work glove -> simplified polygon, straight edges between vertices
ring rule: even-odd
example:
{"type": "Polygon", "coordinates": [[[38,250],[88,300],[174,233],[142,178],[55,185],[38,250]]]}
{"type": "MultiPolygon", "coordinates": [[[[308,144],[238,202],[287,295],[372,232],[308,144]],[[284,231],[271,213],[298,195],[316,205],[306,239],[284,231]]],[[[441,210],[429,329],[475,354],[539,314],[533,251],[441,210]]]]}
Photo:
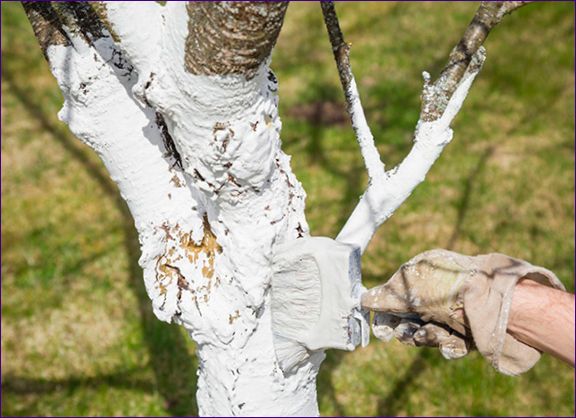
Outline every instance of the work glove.
{"type": "Polygon", "coordinates": [[[375,336],[385,341],[395,338],[409,345],[439,347],[443,356],[449,359],[459,358],[467,354],[471,348],[476,348],[499,372],[510,375],[517,375],[530,369],[540,358],[539,351],[519,341],[507,332],[508,319],[514,288],[519,280],[533,280],[545,285],[564,290],[564,286],[551,271],[505,255],[496,253],[471,257],[441,249],[436,249],[419,254],[401,267],[387,283],[376,287],[363,294],[361,302],[362,307],[375,311],[372,327],[375,336]]]}

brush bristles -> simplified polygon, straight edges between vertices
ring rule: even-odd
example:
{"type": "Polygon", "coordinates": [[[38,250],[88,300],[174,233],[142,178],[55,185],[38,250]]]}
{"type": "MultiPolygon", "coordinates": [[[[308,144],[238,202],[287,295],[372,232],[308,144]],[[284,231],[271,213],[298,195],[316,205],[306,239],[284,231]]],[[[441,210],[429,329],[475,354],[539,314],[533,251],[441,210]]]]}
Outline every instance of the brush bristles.
{"type": "Polygon", "coordinates": [[[317,322],[320,316],[322,290],[320,280],[320,273],[316,261],[311,256],[303,256],[296,259],[277,259],[275,263],[275,269],[272,280],[272,323],[275,334],[291,339],[299,339],[311,326],[317,322]]]}
{"type": "Polygon", "coordinates": [[[358,344],[363,343],[368,331],[367,322],[358,308],[360,295],[362,291],[360,276],[360,253],[358,248],[324,237],[308,237],[280,244],[276,247],[273,262],[273,274],[271,282],[271,312],[276,354],[281,368],[286,372],[299,363],[306,361],[313,352],[333,348],[352,351],[358,344]]]}
{"type": "Polygon", "coordinates": [[[303,345],[296,342],[294,340],[288,339],[274,333],[274,346],[279,365],[282,371],[285,375],[290,373],[296,365],[301,363],[310,357],[310,352],[303,345]]]}

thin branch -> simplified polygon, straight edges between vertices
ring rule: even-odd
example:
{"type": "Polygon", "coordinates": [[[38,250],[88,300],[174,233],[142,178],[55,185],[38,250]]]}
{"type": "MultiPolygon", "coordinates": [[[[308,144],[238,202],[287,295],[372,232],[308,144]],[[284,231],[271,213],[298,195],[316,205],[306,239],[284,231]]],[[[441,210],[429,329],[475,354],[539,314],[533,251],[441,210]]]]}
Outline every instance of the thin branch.
{"type": "Polygon", "coordinates": [[[453,134],[449,124],[457,114],[463,103],[475,77],[481,69],[484,58],[484,50],[480,47],[473,59],[474,65],[469,66],[457,88],[447,104],[446,109],[441,118],[433,121],[419,121],[415,130],[414,143],[410,152],[397,167],[387,172],[383,181],[371,183],[337,237],[337,241],[358,245],[363,253],[371,238],[381,224],[386,221],[409,196],[415,188],[425,179],[426,175],[445,147],[452,140],[453,134]]]}
{"type": "MultiPolygon", "coordinates": [[[[416,128],[412,150],[398,166],[391,170],[378,182],[371,182],[352,214],[338,235],[337,240],[357,245],[364,251],[375,231],[409,196],[415,187],[424,180],[427,173],[444,148],[451,140],[453,135],[450,124],[460,109],[474,79],[480,70],[485,59],[485,51],[482,45],[491,30],[501,21],[503,17],[527,3],[523,1],[507,2],[487,2],[482,2],[473,19],[467,28],[461,40],[451,52],[448,63],[437,80],[432,85],[429,73],[423,72],[425,81],[422,96],[422,108],[420,118],[416,128]]],[[[323,2],[322,7],[341,79],[345,92],[355,131],[364,126],[369,134],[357,94],[349,62],[349,47],[345,43],[331,2],[323,2]],[[360,109],[357,114],[361,115],[360,126],[356,117],[356,104],[360,109]],[[349,94],[352,90],[356,95],[356,103],[349,94]]],[[[357,133],[358,142],[362,145],[366,138],[357,133]]],[[[366,151],[362,149],[363,155],[366,161],[366,151]]],[[[371,158],[378,154],[368,153],[371,158]]],[[[371,134],[370,143],[374,147],[371,134]]]]}
{"type": "Polygon", "coordinates": [[[422,106],[420,118],[425,121],[431,121],[439,119],[442,115],[449,100],[459,84],[466,70],[471,63],[474,56],[486,39],[491,30],[501,21],[504,16],[525,5],[529,1],[508,1],[502,2],[482,1],[472,20],[465,31],[461,39],[451,52],[447,64],[436,81],[430,84],[428,72],[424,74],[426,83],[422,96],[422,106]]]}
{"type": "Polygon", "coordinates": [[[370,181],[380,178],[384,175],[384,166],[381,161],[379,153],[374,143],[374,139],[365,116],[358,91],[352,71],[349,57],[350,49],[350,45],[345,42],[339,23],[334,6],[333,1],[320,1],[325,23],[328,33],[342,86],[345,94],[346,106],[357,141],[359,143],[370,181]]]}

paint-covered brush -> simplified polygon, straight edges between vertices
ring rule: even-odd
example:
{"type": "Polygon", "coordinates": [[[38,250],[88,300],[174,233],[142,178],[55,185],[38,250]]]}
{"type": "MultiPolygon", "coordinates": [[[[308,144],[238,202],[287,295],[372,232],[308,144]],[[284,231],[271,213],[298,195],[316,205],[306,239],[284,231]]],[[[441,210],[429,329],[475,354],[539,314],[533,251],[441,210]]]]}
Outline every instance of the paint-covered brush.
{"type": "Polygon", "coordinates": [[[361,281],[360,248],[323,237],[307,237],[288,242],[277,246],[273,262],[273,272],[271,292],[272,296],[271,308],[275,350],[279,364],[284,373],[289,373],[293,367],[309,358],[313,351],[333,348],[351,351],[360,344],[367,345],[369,338],[369,312],[360,308],[360,297],[364,290],[361,281]]]}

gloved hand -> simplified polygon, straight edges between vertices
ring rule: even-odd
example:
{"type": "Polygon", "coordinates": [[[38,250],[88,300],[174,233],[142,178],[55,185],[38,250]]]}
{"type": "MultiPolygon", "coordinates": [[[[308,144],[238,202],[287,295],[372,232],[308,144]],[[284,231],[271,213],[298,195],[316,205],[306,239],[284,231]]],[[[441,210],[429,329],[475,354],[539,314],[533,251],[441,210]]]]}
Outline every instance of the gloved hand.
{"type": "Polygon", "coordinates": [[[564,286],[552,272],[520,260],[496,253],[472,257],[441,249],[436,249],[419,254],[401,267],[388,282],[370,290],[362,296],[362,307],[375,311],[373,329],[375,337],[388,341],[393,337],[407,344],[437,346],[445,357],[450,359],[462,357],[474,346],[499,372],[515,376],[528,370],[540,359],[539,351],[517,340],[507,332],[507,324],[515,284],[522,279],[534,280],[542,284],[564,290],[564,286]]]}

